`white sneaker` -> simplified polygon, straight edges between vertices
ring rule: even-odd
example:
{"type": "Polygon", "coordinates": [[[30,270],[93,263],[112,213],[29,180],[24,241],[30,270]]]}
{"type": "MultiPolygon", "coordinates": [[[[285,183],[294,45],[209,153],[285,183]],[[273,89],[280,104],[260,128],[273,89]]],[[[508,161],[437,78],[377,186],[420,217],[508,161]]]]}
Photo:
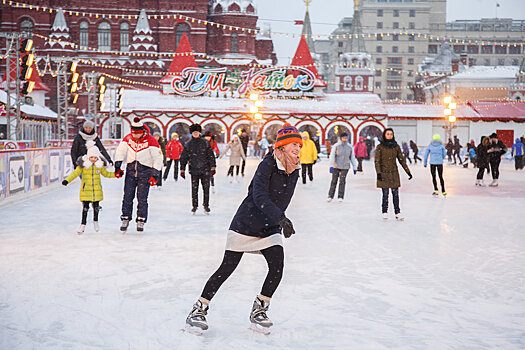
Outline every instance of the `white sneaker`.
{"type": "Polygon", "coordinates": [[[98,221],[94,221],[93,224],[94,224],[94,228],[96,232],[99,232],[99,225],[98,221]]]}
{"type": "Polygon", "coordinates": [[[498,185],[498,180],[496,179],[495,178],[489,186],[492,187],[497,187],[498,185]]]}
{"type": "Polygon", "coordinates": [[[82,234],[83,234],[85,230],[85,226],[87,225],[81,224],[79,228],[77,230],[77,234],[81,235],[82,234]]]}
{"type": "Polygon", "coordinates": [[[341,203],[343,202],[343,198],[338,198],[338,202],[341,203]]]}
{"type": "Polygon", "coordinates": [[[395,215],[396,220],[400,221],[404,221],[404,218],[401,214],[401,213],[395,215]]]}
{"type": "Polygon", "coordinates": [[[333,199],[334,198],[328,197],[327,200],[327,202],[331,202],[333,199]]]}
{"type": "Polygon", "coordinates": [[[388,213],[384,213],[382,214],[383,220],[387,221],[385,220],[388,220],[389,216],[388,218],[388,213]]]}

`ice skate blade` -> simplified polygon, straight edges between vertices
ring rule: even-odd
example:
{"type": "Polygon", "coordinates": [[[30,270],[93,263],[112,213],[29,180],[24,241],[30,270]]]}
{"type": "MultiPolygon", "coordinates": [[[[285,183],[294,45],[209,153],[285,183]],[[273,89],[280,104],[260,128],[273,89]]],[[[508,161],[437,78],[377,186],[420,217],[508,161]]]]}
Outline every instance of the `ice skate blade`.
{"type": "Polygon", "coordinates": [[[260,325],[252,323],[251,322],[250,328],[252,331],[266,335],[268,335],[272,332],[271,331],[269,327],[264,327],[260,325]]]}
{"type": "Polygon", "coordinates": [[[182,331],[185,332],[195,335],[200,336],[202,336],[204,333],[206,331],[199,327],[192,326],[188,324],[186,324],[182,331]]]}

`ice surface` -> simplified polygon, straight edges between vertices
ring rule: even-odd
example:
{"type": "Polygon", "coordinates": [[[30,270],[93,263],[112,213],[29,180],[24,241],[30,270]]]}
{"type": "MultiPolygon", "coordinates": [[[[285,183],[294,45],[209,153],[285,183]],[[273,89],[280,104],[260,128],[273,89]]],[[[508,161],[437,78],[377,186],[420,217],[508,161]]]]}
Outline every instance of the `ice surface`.
{"type": "Polygon", "coordinates": [[[365,175],[349,175],[345,201],[326,203],[329,184],[328,163],[325,159],[314,166],[315,179],[312,186],[299,184],[287,214],[296,226],[297,234],[286,240],[286,261],[283,281],[273,298],[268,315],[275,324],[270,335],[257,334],[249,329],[249,315],[254,297],[260,290],[266,271],[262,256],[245,255],[238,269],[224,285],[211,303],[208,319],[210,330],[200,337],[182,331],[186,317],[208,278],[220,263],[230,221],[243,197],[257,161],[249,160],[248,176],[241,184],[231,183],[225,177],[228,159],[218,161],[217,192],[211,196],[211,216],[205,216],[200,208],[196,216],[191,216],[190,180],[174,182],[171,175],[160,192],[153,188],[150,195],[150,215],[144,234],[137,235],[133,221],[126,236],[119,232],[123,179],[103,179],[105,201],[101,202],[100,233],[95,233],[91,221],[82,237],[75,234],[80,220],[79,181],[32,199],[0,207],[0,349],[414,349],[525,349],[525,237],[523,233],[525,201],[525,172],[514,172],[510,162],[504,161],[499,188],[478,188],[474,186],[475,170],[445,165],[448,198],[433,198],[429,169],[412,165],[414,179],[409,182],[403,173],[400,195],[405,222],[383,221],[380,212],[380,191],[375,188],[373,164],[365,161],[365,175]]]}

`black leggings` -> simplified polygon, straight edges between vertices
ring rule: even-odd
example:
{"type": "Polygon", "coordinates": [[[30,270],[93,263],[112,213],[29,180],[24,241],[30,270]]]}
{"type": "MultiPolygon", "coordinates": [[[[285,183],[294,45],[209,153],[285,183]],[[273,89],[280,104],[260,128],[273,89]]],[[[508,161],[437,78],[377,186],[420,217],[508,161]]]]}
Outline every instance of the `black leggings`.
{"type": "Polygon", "coordinates": [[[93,209],[94,210],[93,221],[97,222],[98,220],[98,216],[100,208],[99,203],[97,200],[96,202],[82,201],[83,205],[82,216],[81,224],[86,225],[87,221],[87,217],[90,203],[92,203],[93,209]]]}
{"type": "Polygon", "coordinates": [[[236,168],[236,173],[237,177],[239,175],[239,171],[240,169],[239,165],[231,165],[229,168],[227,175],[228,176],[230,176],[230,174],[233,178],[234,172],[234,168],[236,168]]]}
{"type": "Polygon", "coordinates": [[[439,177],[442,190],[442,192],[445,192],[445,188],[443,176],[443,165],[441,164],[431,164],[430,167],[434,189],[436,191],[438,191],[438,189],[436,177],[436,170],[439,177]]]}
{"type": "MultiPolygon", "coordinates": [[[[275,245],[265,249],[261,250],[261,252],[265,259],[268,265],[268,273],[262,287],[261,295],[271,298],[276,290],[282,278],[284,265],[284,252],[283,247],[279,245],[275,245]]],[[[217,270],[208,280],[200,297],[211,300],[224,282],[228,279],[235,270],[239,264],[243,255],[243,252],[237,252],[226,250],[221,264],[217,270]]]]}

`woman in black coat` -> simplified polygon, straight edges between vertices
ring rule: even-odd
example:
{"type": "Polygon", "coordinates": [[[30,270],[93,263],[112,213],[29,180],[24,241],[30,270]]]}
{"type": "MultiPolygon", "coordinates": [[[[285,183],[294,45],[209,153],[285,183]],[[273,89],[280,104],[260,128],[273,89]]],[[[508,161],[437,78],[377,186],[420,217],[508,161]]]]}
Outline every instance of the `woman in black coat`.
{"type": "Polygon", "coordinates": [[[94,129],[94,124],[92,121],[86,120],[83,125],[82,129],[78,131],[80,132],[75,136],[72,146],[71,151],[71,157],[73,166],[76,166],[79,158],[87,154],[86,141],[94,141],[96,146],[100,151],[107,162],[112,165],[113,161],[104,147],[100,139],[94,129]]]}
{"type": "Polygon", "coordinates": [[[484,171],[489,169],[489,155],[488,150],[490,145],[490,141],[488,137],[482,135],[480,143],[477,147],[477,151],[476,155],[477,161],[478,171],[477,175],[476,186],[486,186],[483,180],[484,171]]]}
{"type": "Polygon", "coordinates": [[[278,133],[274,152],[268,154],[259,165],[249,187],[247,196],[238,209],[233,219],[229,229],[224,257],[219,269],[209,278],[199,299],[194,305],[186,321],[189,328],[201,332],[209,328],[205,318],[210,302],[220,287],[235,270],[245,252],[262,254],[267,262],[269,270],[260,293],[256,298],[253,304],[250,320],[254,329],[266,333],[273,324],[267,316],[270,301],[282,278],[284,263],[284,254],[281,230],[286,238],[295,233],[292,223],[284,214],[292,198],[298,178],[298,170],[300,166],[299,155],[302,144],[302,139],[298,130],[287,123],[278,133]]]}

